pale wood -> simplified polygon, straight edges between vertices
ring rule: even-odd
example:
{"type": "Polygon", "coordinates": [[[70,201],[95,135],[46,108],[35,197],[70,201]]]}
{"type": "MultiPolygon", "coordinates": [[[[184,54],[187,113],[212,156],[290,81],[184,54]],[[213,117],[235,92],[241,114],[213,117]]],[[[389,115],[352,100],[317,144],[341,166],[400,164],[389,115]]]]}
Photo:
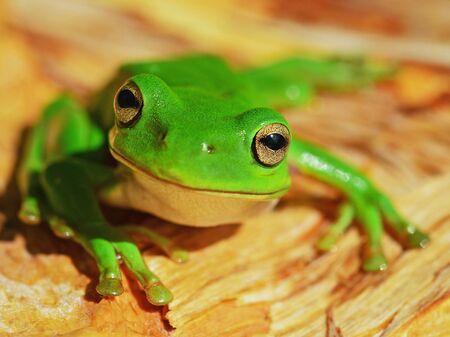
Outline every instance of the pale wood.
{"type": "Polygon", "coordinates": [[[322,144],[358,165],[391,195],[403,213],[432,235],[432,242],[426,249],[405,251],[387,234],[383,241],[391,267],[385,273],[367,274],[360,271],[361,233],[354,227],[343,237],[335,251],[321,255],[314,248],[314,243],[333,218],[338,196],[335,190],[295,175],[293,189],[273,213],[251,219],[242,224],[206,229],[185,228],[166,223],[154,217],[107,209],[107,214],[119,221],[134,221],[167,234],[191,252],[191,261],[179,266],[154,249],[145,249],[145,258],[149,265],[175,293],[175,300],[166,311],[149,305],[136,283],[125,278],[125,293],[112,301],[95,296],[96,270],[92,259],[76,244],[55,238],[45,226],[32,227],[19,224],[13,215],[19,201],[12,177],[22,129],[38,118],[42,105],[63,88],[72,90],[84,99],[111,75],[115,66],[124,60],[170,54],[195,47],[223,53],[236,61],[250,62],[280,55],[301,45],[288,28],[268,29],[271,19],[265,9],[250,1],[245,11],[238,11],[235,2],[221,1],[212,9],[182,1],[158,1],[158,7],[145,7],[141,1],[117,1],[94,5],[81,1],[14,0],[0,5],[0,117],[0,182],[1,200],[0,225],[5,227],[0,238],[0,336],[194,336],[450,336],[450,105],[440,99],[448,93],[449,71],[408,64],[397,77],[391,88],[373,88],[356,95],[322,95],[312,107],[285,113],[297,134],[322,144]],[[225,17],[241,23],[221,30],[213,27],[225,17]],[[252,22],[251,8],[260,18],[252,22]],[[170,7],[186,9],[182,12],[170,11],[170,7]],[[194,22],[187,26],[176,18],[194,22]]]}

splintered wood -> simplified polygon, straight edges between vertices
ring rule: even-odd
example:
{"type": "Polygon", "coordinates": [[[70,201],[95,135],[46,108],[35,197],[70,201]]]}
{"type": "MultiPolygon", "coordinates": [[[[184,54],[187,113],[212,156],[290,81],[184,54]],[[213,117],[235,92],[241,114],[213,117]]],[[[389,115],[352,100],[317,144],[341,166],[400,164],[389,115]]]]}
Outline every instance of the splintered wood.
{"type": "MultiPolygon", "coordinates": [[[[337,43],[349,44],[349,32],[342,34],[316,26],[321,22],[339,25],[344,21],[352,21],[350,27],[367,27],[369,31],[388,34],[392,26],[396,35],[377,39],[392,47],[401,31],[410,39],[397,49],[392,49],[393,56],[408,52],[411,59],[424,59],[425,53],[413,54],[422,44],[414,45],[413,14],[401,19],[405,6],[399,10],[383,5],[387,1],[349,11],[328,1],[321,1],[327,13],[321,16],[321,6],[304,6],[300,12],[288,12],[287,1],[248,1],[244,7],[239,1],[217,1],[211,8],[185,1],[98,1],[95,6],[84,1],[19,0],[0,3],[0,115],[0,229],[0,336],[29,337],[61,336],[70,337],[103,336],[128,337],[159,336],[199,337],[228,336],[347,336],[450,336],[450,138],[449,69],[403,61],[394,80],[358,93],[321,94],[311,106],[283,112],[297,135],[321,144],[358,166],[392,197],[397,207],[422,229],[431,234],[431,244],[424,250],[405,250],[387,233],[382,241],[390,264],[387,272],[362,273],[360,255],[365,236],[354,226],[343,236],[335,250],[326,254],[319,254],[313,245],[334,218],[340,195],[329,187],[298,175],[293,176],[293,188],[274,211],[239,224],[202,229],[177,226],[150,216],[128,211],[104,210],[114,223],[134,223],[149,227],[167,235],[190,252],[190,262],[177,265],[146,242],[142,242],[142,250],[149,266],[174,293],[175,299],[166,309],[149,305],[137,283],[124,271],[124,294],[114,299],[102,299],[94,292],[98,275],[94,261],[76,243],[56,238],[46,226],[27,226],[19,223],[15,216],[19,201],[14,175],[23,130],[37,119],[44,103],[63,89],[73,91],[83,100],[100,87],[120,62],[134,58],[147,58],[197,49],[220,53],[236,62],[252,62],[290,53],[305,45],[292,28],[319,34],[313,36],[324,44],[332,33],[337,43]],[[390,13],[386,20],[373,21],[367,26],[362,17],[351,20],[351,13],[371,13],[371,21],[386,10],[390,13]],[[295,22],[295,18],[315,23],[310,26],[295,22]],[[218,29],[217,22],[233,22],[218,29]]],[[[431,60],[443,61],[447,46],[440,45],[440,26],[426,31],[433,42],[431,60]]],[[[436,0],[436,9],[444,4],[436,0]]],[[[391,48],[382,48],[388,56],[391,48]]]]}

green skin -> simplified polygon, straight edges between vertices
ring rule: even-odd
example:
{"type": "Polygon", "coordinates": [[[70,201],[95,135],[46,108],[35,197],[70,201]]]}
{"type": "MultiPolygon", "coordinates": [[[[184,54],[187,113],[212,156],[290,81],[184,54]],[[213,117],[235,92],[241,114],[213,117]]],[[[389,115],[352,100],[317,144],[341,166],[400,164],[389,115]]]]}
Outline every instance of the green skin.
{"type": "Polygon", "coordinates": [[[191,190],[216,191],[237,193],[249,198],[263,194],[277,199],[288,189],[290,182],[288,165],[339,189],[348,198],[339,210],[339,217],[317,245],[320,250],[330,250],[339,237],[355,218],[361,223],[368,239],[363,269],[369,271],[384,270],[387,265],[380,242],[383,229],[382,218],[409,247],[423,247],[429,238],[398,213],[387,196],[378,189],[361,172],[317,146],[296,138],[290,139],[288,151],[278,164],[271,166],[261,164],[253,147],[255,135],[265,126],[276,123],[289,127],[283,116],[273,109],[309,104],[316,90],[354,90],[390,75],[392,67],[359,60],[293,58],[260,68],[233,70],[220,58],[208,55],[191,55],[170,60],[128,64],[121,67],[117,77],[107,85],[86,110],[68,96],[63,95],[48,106],[31,134],[21,167],[20,181],[24,196],[19,216],[25,223],[36,223],[45,218],[57,236],[75,239],[95,258],[100,272],[97,292],[106,297],[122,294],[121,273],[116,255],[120,254],[124,263],[141,284],[149,301],[156,305],[164,305],[172,301],[172,294],[147,267],[136,244],[130,238],[129,233],[139,234],[150,239],[176,261],[181,262],[187,260],[187,253],[171,244],[169,240],[145,228],[130,225],[111,228],[100,210],[97,198],[99,193],[107,194],[124,181],[124,170],[105,165],[108,154],[107,133],[113,126],[116,134],[110,148],[127,160],[124,166],[133,169],[138,168],[168,184],[175,183],[191,190]],[[119,87],[126,82],[133,82],[142,94],[143,102],[139,117],[130,125],[124,126],[116,121],[112,102],[119,87]],[[205,143],[212,150],[205,152],[205,143]]]}

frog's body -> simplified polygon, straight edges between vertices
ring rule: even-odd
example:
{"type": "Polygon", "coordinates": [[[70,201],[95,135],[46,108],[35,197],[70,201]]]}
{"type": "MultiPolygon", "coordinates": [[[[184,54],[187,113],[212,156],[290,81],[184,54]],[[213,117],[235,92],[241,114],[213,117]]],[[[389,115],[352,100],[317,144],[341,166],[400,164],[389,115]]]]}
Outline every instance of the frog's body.
{"type": "Polygon", "coordinates": [[[329,249],[355,216],[364,225],[369,239],[365,270],[379,270],[387,266],[379,244],[382,231],[381,215],[385,216],[395,230],[413,246],[423,246],[428,238],[398,214],[387,197],[358,171],[314,145],[291,137],[287,121],[271,107],[305,104],[309,101],[315,87],[352,88],[371,82],[384,75],[386,69],[372,65],[342,61],[292,59],[267,67],[234,72],[221,58],[197,55],[167,61],[129,64],[122,67],[118,75],[93,102],[90,115],[68,96],[63,96],[49,106],[33,132],[23,165],[22,184],[25,196],[20,215],[26,222],[38,222],[43,215],[57,234],[77,240],[96,258],[100,271],[100,280],[97,290],[104,295],[116,295],[122,292],[118,263],[115,256],[117,251],[143,286],[150,301],[155,304],[164,304],[171,300],[171,294],[147,268],[136,246],[128,237],[128,232],[137,232],[149,237],[175,259],[184,260],[184,252],[171,246],[169,241],[146,229],[134,226],[110,227],[100,211],[94,191],[106,202],[117,206],[139,209],[180,224],[199,226],[209,226],[239,221],[272,208],[290,186],[288,163],[302,171],[337,187],[350,199],[342,208],[339,219],[319,245],[322,249],[329,249]],[[120,166],[116,169],[102,164],[107,154],[107,145],[120,166]]]}
{"type": "MultiPolygon", "coordinates": [[[[110,133],[110,142],[113,156],[120,162],[132,160],[136,167],[127,183],[121,185],[110,198],[116,199],[115,204],[140,209],[177,223],[198,226],[206,226],[238,222],[273,206],[276,200],[289,188],[290,181],[285,161],[271,171],[261,165],[255,164],[251,149],[253,137],[262,125],[273,122],[286,122],[277,112],[259,106],[249,94],[251,88],[219,58],[202,56],[167,62],[124,65],[121,70],[129,77],[145,73],[145,82],[151,89],[148,94],[159,98],[153,102],[165,106],[144,126],[153,130],[141,143],[126,144],[131,138],[120,137],[115,127],[110,133]],[[135,155],[145,153],[142,157],[135,155]]],[[[137,125],[128,132],[139,132],[137,125]]],[[[115,114],[111,111],[106,113],[109,117],[115,114]]]]}

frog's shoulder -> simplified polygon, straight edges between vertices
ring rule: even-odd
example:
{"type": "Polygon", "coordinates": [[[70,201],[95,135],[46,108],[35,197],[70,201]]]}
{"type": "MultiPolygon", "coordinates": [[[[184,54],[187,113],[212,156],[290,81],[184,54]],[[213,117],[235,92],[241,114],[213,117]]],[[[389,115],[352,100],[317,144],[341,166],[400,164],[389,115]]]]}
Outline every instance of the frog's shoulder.
{"type": "Polygon", "coordinates": [[[193,86],[208,90],[215,92],[221,92],[236,88],[239,84],[239,78],[224,59],[218,56],[210,54],[190,54],[179,57],[161,60],[133,62],[122,65],[119,71],[129,77],[142,73],[147,73],[155,75],[159,77],[171,87],[178,87],[193,86]]]}

